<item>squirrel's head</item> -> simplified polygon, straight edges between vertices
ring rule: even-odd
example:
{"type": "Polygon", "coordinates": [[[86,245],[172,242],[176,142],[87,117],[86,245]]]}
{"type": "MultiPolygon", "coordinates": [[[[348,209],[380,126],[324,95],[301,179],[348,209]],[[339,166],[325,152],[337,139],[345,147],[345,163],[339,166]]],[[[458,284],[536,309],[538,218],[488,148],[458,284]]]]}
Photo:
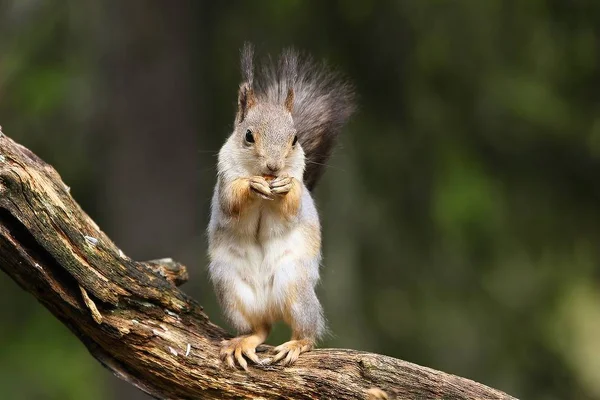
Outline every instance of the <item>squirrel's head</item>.
{"type": "Polygon", "coordinates": [[[282,104],[275,104],[259,101],[248,83],[244,83],[240,87],[234,133],[232,139],[236,147],[237,159],[243,162],[248,171],[252,174],[277,176],[283,172],[294,175],[303,171],[304,167],[304,154],[298,141],[292,117],[292,112],[294,100],[294,92],[292,88],[287,91],[287,95],[282,104]]]}

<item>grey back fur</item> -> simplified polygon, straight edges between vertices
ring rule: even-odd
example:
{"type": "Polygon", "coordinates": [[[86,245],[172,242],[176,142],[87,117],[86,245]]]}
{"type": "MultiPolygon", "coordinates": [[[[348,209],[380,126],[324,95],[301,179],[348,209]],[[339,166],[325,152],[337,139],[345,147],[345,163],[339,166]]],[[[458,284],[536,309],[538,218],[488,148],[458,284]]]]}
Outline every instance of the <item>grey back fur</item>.
{"type": "Polygon", "coordinates": [[[293,87],[294,99],[292,115],[299,142],[305,152],[306,162],[304,181],[306,187],[311,191],[323,173],[326,163],[332,152],[341,129],[355,110],[353,87],[338,73],[327,68],[324,63],[316,63],[310,56],[302,54],[292,48],[285,49],[275,61],[269,57],[261,64],[255,74],[253,62],[254,54],[252,45],[246,43],[241,53],[241,66],[243,79],[252,89],[258,102],[267,102],[273,104],[283,104],[288,93],[288,88],[293,87]]]}

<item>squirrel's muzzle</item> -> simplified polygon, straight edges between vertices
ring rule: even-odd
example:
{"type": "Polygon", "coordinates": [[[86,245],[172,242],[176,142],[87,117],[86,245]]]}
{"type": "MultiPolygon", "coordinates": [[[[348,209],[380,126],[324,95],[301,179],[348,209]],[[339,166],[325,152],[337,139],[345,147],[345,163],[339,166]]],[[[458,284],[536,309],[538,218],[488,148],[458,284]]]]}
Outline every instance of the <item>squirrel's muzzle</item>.
{"type": "Polygon", "coordinates": [[[273,161],[268,161],[266,164],[266,172],[273,175],[277,175],[279,172],[283,167],[283,166],[281,162],[273,161]]]}

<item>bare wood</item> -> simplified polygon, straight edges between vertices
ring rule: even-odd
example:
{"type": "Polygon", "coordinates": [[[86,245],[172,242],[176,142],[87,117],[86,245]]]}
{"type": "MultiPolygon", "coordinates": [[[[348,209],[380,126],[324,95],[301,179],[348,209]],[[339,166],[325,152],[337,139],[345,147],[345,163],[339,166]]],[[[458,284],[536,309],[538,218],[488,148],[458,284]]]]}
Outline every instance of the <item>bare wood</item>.
{"type": "Polygon", "coordinates": [[[352,350],[318,349],[303,355],[293,367],[285,368],[278,366],[252,367],[249,372],[225,369],[218,358],[220,341],[230,336],[221,328],[211,323],[200,306],[176,287],[187,279],[185,267],[168,259],[139,263],[126,257],[84,212],[72,198],[56,171],[24,147],[17,144],[0,132],[0,267],[25,290],[31,293],[81,340],[97,360],[119,377],[158,399],[232,399],[236,398],[287,399],[366,399],[383,398],[418,399],[514,399],[511,396],[473,381],[385,356],[352,350]]]}

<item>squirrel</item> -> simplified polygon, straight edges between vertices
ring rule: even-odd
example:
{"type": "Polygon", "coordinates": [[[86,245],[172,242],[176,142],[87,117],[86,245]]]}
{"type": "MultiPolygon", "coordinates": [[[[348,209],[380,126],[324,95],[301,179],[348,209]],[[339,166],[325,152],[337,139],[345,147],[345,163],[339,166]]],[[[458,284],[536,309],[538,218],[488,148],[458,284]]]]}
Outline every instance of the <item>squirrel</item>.
{"type": "Polygon", "coordinates": [[[355,109],[353,87],[337,73],[290,48],[284,50],[276,62],[269,58],[263,63],[255,77],[253,45],[246,43],[241,51],[242,82],[239,87],[237,106],[233,131],[219,152],[217,181],[211,203],[211,216],[208,228],[209,254],[209,274],[221,306],[228,320],[241,335],[222,342],[220,356],[227,366],[235,368],[237,364],[247,371],[248,364],[245,358],[257,364],[281,362],[286,366],[294,363],[300,354],[312,349],[325,331],[325,321],[322,309],[315,292],[321,259],[321,235],[319,218],[311,193],[322,174],[340,131],[355,109]],[[255,349],[267,339],[273,323],[282,319],[292,328],[292,339],[275,348],[275,357],[259,360],[255,349]]]}

